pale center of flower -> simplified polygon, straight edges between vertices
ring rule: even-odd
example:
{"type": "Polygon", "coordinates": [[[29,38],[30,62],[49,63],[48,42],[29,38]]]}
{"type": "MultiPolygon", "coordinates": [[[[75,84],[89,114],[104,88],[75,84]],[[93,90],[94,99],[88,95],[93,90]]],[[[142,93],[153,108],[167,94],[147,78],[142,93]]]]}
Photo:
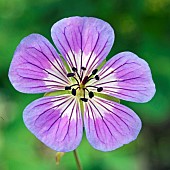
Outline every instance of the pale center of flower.
{"type": "Polygon", "coordinates": [[[77,68],[73,67],[72,70],[73,72],[67,74],[67,78],[68,77],[74,80],[75,83],[74,83],[69,86],[65,86],[65,90],[71,90],[72,95],[77,97],[79,99],[85,102],[87,102],[89,98],[93,98],[94,96],[94,92],[89,89],[92,88],[96,88],[97,92],[100,92],[104,89],[101,87],[99,87],[87,85],[88,82],[93,79],[97,80],[101,79],[99,77],[99,75],[97,75],[98,70],[96,69],[93,70],[90,75],[86,76],[84,76],[84,72],[86,69],[85,67],[81,67],[80,75],[78,72],[77,68]]]}

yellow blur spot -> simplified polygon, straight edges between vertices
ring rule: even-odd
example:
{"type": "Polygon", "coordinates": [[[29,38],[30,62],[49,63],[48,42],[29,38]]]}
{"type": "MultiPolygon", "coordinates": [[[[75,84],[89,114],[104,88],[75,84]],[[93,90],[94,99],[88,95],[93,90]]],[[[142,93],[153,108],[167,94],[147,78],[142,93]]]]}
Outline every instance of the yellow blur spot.
{"type": "Polygon", "coordinates": [[[64,155],[64,152],[57,152],[56,155],[56,164],[59,165],[61,159],[64,155]]]}

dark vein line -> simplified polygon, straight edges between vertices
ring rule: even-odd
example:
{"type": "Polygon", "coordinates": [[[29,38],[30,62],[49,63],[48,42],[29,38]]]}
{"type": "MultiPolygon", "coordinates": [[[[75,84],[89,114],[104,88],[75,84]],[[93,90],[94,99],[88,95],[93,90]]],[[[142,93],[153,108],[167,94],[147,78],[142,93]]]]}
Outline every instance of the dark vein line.
{"type": "MultiPolygon", "coordinates": [[[[71,59],[66,50],[60,41],[56,36],[57,40],[64,51],[66,56],[67,56],[67,60],[70,66],[73,67],[73,63],[72,63],[71,59]]],[[[57,36],[57,35],[56,35],[57,36]]],[[[64,56],[63,56],[64,57],[64,56]]]]}
{"type": "Polygon", "coordinates": [[[117,141],[117,140],[113,134],[112,133],[110,129],[104,119],[103,116],[99,110],[94,104],[94,103],[90,101],[94,107],[95,107],[102,119],[109,132],[113,138],[117,141]]]}
{"type": "MultiPolygon", "coordinates": [[[[130,80],[139,79],[137,78],[143,79],[145,78],[139,77],[134,77],[132,78],[131,78],[120,80],[119,79],[106,82],[101,83],[99,82],[100,83],[95,83],[95,85],[101,85],[110,83],[115,82],[124,82],[130,80]]],[[[101,79],[100,78],[100,80],[101,80],[101,79]]]]}
{"type": "MultiPolygon", "coordinates": [[[[96,55],[96,58],[98,58],[104,50],[106,47],[107,42],[108,44],[108,38],[100,52],[96,55]]],[[[89,69],[90,71],[93,67],[94,69],[94,63],[96,63],[95,65],[99,63],[99,61],[95,60],[94,62],[93,61],[89,67],[89,69]]],[[[102,58],[101,56],[100,61],[102,58]]]]}
{"type": "MultiPolygon", "coordinates": [[[[127,61],[121,65],[113,70],[109,73],[99,79],[101,80],[108,76],[109,75],[110,75],[123,66],[130,64],[134,63],[133,62],[129,63],[127,63],[127,61]]],[[[107,70],[108,70],[108,69],[107,68],[107,70]]]]}
{"type": "MultiPolygon", "coordinates": [[[[59,104],[47,109],[44,111],[39,115],[38,116],[35,120],[34,125],[35,125],[38,120],[41,116],[45,114],[52,109],[54,109],[56,111],[54,108],[58,108],[59,107],[64,103],[68,102],[70,99],[70,98],[66,100],[59,104]]],[[[51,101],[47,103],[52,103],[58,101],[56,100],[57,101],[51,101]]],[[[46,120],[46,122],[44,124],[48,122],[46,120]]],[[[32,107],[31,111],[33,109],[32,107]]],[[[47,104],[46,102],[45,104],[47,104]]],[[[44,106],[44,103],[43,104],[44,106]]],[[[42,104],[41,103],[41,105],[42,105],[42,104]]],[[[39,104],[39,106],[40,106],[40,105],[39,104]]],[[[35,107],[34,106],[34,108],[35,108],[35,107]]]]}
{"type": "MultiPolygon", "coordinates": [[[[64,73],[66,74],[66,71],[64,67],[63,64],[61,64],[62,63],[62,60],[60,58],[58,58],[59,59],[59,61],[57,59],[52,51],[50,48],[45,42],[44,43],[47,47],[51,53],[56,62],[57,62],[63,72],[64,73]],[[61,61],[59,62],[59,61],[61,61]]],[[[57,55],[59,56],[57,52],[57,55]]]]}
{"type": "Polygon", "coordinates": [[[68,83],[68,82],[57,76],[50,72],[45,69],[42,68],[35,64],[31,63],[21,56],[21,58],[23,58],[27,63],[36,67],[42,70],[55,77],[61,80],[62,81],[64,81],[67,85],[68,83]]]}
{"type": "MultiPolygon", "coordinates": [[[[76,64],[75,55],[72,50],[71,46],[68,40],[65,32],[67,27],[64,27],[64,31],[63,34],[66,40],[68,47],[69,47],[75,62],[75,64],[76,64]]],[[[74,67],[73,63],[72,64],[74,67]]],[[[77,65],[75,65],[75,66],[76,66],[77,65]]]]}
{"type": "MultiPolygon", "coordinates": [[[[128,124],[123,120],[122,119],[122,118],[112,111],[105,106],[104,105],[103,103],[105,102],[106,103],[110,106],[114,108],[114,105],[112,105],[109,103],[104,101],[102,102],[95,101],[109,112],[113,114],[114,115],[119,119],[126,125],[130,132],[130,130],[128,124]]],[[[128,114],[131,118],[134,118],[132,116],[128,114]]],[[[128,119],[124,118],[125,120],[130,121],[128,119]]],[[[114,118],[113,119],[118,123],[114,118]]],[[[123,113],[127,114],[126,112],[123,113]]],[[[116,106],[115,108],[117,109],[116,106]]],[[[120,126],[119,123],[118,125],[120,126]]],[[[120,110],[119,109],[119,111],[120,111],[120,110]]]]}
{"type": "MultiPolygon", "coordinates": [[[[71,38],[72,36],[73,48],[75,52],[75,43],[73,37],[73,33],[71,31],[71,36],[72,34],[71,38]]],[[[78,68],[75,56],[74,54],[73,58],[74,56],[74,60],[76,68],[78,68]]]]}
{"type": "MultiPolygon", "coordinates": [[[[65,111],[69,106],[74,99],[72,100],[71,101],[66,107],[60,114],[60,116],[56,119],[58,120],[55,120],[45,132],[49,131],[57,121],[61,118],[65,111]]],[[[56,132],[57,135],[58,131],[58,129],[56,132]]],[[[58,107],[59,107],[59,106],[58,105],[58,107]]]]}
{"type": "MultiPolygon", "coordinates": [[[[34,49],[41,53],[51,64],[61,75],[63,75],[64,78],[68,81],[67,77],[65,77],[67,76],[63,74],[51,61],[42,51],[42,48],[39,46],[41,50],[41,51],[37,49],[34,47],[30,47],[27,49],[34,49]]],[[[60,68],[61,68],[61,67],[60,66],[60,68]]]]}
{"type": "Polygon", "coordinates": [[[98,31],[98,36],[95,44],[90,55],[88,60],[86,64],[86,69],[87,67],[87,66],[89,63],[93,54],[96,47],[98,43],[99,39],[99,37],[100,33],[98,31]]]}
{"type": "MultiPolygon", "coordinates": [[[[101,140],[98,133],[95,119],[92,107],[91,106],[90,104],[89,106],[92,114],[94,126],[96,133],[97,137],[100,141],[101,143],[105,144],[105,142],[101,140]]],[[[100,130],[99,129],[99,131],[100,131],[100,130]]]]}
{"type": "MultiPolygon", "coordinates": [[[[69,123],[67,127],[67,131],[65,135],[63,140],[61,141],[65,140],[66,136],[69,134],[69,130],[71,129],[69,129],[72,116],[74,112],[74,108],[76,103],[74,103],[73,107],[72,105],[71,115],[69,119],[69,123]]],[[[74,98],[72,101],[73,103],[74,98]]],[[[64,126],[64,128],[65,128],[65,127],[64,126]]]]}

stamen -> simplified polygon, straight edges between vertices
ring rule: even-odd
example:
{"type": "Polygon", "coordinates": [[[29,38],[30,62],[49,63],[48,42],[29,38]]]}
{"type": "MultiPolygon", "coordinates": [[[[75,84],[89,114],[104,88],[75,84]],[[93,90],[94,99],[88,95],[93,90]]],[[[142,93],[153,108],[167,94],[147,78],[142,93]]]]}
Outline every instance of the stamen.
{"type": "Polygon", "coordinates": [[[97,88],[99,87],[93,86],[89,86],[91,85],[85,87],[87,87],[97,88]]]}
{"type": "Polygon", "coordinates": [[[84,99],[85,97],[85,88],[83,88],[84,94],[84,99]]]}
{"type": "Polygon", "coordinates": [[[77,68],[73,67],[72,70],[73,72],[77,72],[77,68]]]}
{"type": "Polygon", "coordinates": [[[69,86],[65,86],[65,90],[71,90],[71,87],[69,86]]]}
{"type": "Polygon", "coordinates": [[[81,87],[78,86],[75,90],[79,89],[81,87]]]}
{"type": "Polygon", "coordinates": [[[89,98],[95,97],[94,96],[94,94],[91,90],[89,93],[89,98]]]}
{"type": "Polygon", "coordinates": [[[88,81],[86,82],[88,82],[93,79],[95,78],[88,78],[88,81]]]}
{"type": "Polygon", "coordinates": [[[98,69],[96,69],[92,71],[92,75],[95,75],[98,71],[98,69]]]}
{"type": "Polygon", "coordinates": [[[100,87],[96,89],[98,90],[96,91],[100,92],[104,89],[101,87],[100,87]]]}
{"type": "Polygon", "coordinates": [[[79,84],[74,84],[69,87],[77,86],[75,85],[79,86],[79,84]]]}
{"type": "Polygon", "coordinates": [[[86,68],[85,67],[81,67],[82,70],[86,70],[86,68]]]}
{"type": "Polygon", "coordinates": [[[72,71],[75,72],[75,73],[68,73],[67,76],[68,77],[73,77],[76,79],[77,83],[79,81],[74,77],[76,72],[77,75],[78,76],[80,81],[81,81],[81,78],[77,71],[77,68],[76,67],[72,67],[72,71]]]}
{"type": "Polygon", "coordinates": [[[94,93],[93,92],[88,90],[88,87],[96,88],[97,92],[101,92],[103,89],[102,87],[90,86],[85,86],[87,82],[93,79],[99,80],[99,75],[96,75],[96,74],[98,71],[98,69],[94,69],[91,74],[92,75],[83,77],[84,72],[86,69],[85,67],[81,67],[80,74],[79,74],[77,69],[76,67],[72,67],[72,71],[73,71],[72,73],[68,73],[67,76],[68,77],[74,78],[75,79],[77,83],[70,86],[65,86],[65,90],[71,90],[72,95],[75,96],[76,96],[76,93],[77,89],[83,90],[84,94],[83,92],[83,97],[82,97],[79,99],[85,102],[87,102],[89,98],[93,98],[94,97],[94,93]],[[86,94],[88,91],[88,96],[86,99],[86,94]],[[71,87],[76,86],[78,87],[73,88],[71,87]],[[81,78],[80,76],[81,74],[81,78]]]}
{"type": "Polygon", "coordinates": [[[90,86],[85,86],[88,87],[97,88],[97,91],[100,92],[103,90],[103,87],[90,86]]]}
{"type": "Polygon", "coordinates": [[[74,77],[75,73],[69,73],[68,72],[67,77],[74,77]]]}
{"type": "Polygon", "coordinates": [[[72,91],[72,95],[76,96],[76,89],[73,88],[72,91]]]}
{"type": "Polygon", "coordinates": [[[99,76],[97,74],[95,77],[96,80],[99,80],[99,76]]]}
{"type": "Polygon", "coordinates": [[[94,75],[98,72],[98,69],[95,69],[95,71],[94,69],[89,77],[90,79],[88,81],[92,79],[94,79],[90,77],[94,75]]]}
{"type": "Polygon", "coordinates": [[[83,88],[84,92],[84,98],[80,98],[82,101],[87,102],[88,100],[89,99],[85,98],[85,91],[86,89],[89,93],[89,90],[87,88],[83,88]]]}
{"type": "Polygon", "coordinates": [[[80,98],[82,101],[87,102],[89,100],[86,98],[80,98]]]}
{"type": "Polygon", "coordinates": [[[81,78],[77,71],[78,70],[75,71],[80,81],[81,81],[81,78]]]}
{"type": "Polygon", "coordinates": [[[76,81],[78,84],[79,86],[79,82],[76,77],[73,77],[76,81]]]}
{"type": "Polygon", "coordinates": [[[88,91],[89,94],[89,90],[87,88],[83,88],[88,91]]]}
{"type": "Polygon", "coordinates": [[[91,91],[90,91],[86,88],[83,89],[87,90],[88,94],[89,94],[89,98],[90,98],[94,97],[94,93],[91,91]]]}

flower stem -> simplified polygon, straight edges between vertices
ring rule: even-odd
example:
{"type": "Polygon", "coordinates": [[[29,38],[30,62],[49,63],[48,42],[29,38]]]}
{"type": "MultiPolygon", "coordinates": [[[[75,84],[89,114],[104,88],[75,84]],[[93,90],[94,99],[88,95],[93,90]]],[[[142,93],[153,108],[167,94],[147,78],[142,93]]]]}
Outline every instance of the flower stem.
{"type": "Polygon", "coordinates": [[[83,170],[81,165],[80,160],[79,158],[76,150],[73,151],[76,162],[78,170],[83,170]]]}

